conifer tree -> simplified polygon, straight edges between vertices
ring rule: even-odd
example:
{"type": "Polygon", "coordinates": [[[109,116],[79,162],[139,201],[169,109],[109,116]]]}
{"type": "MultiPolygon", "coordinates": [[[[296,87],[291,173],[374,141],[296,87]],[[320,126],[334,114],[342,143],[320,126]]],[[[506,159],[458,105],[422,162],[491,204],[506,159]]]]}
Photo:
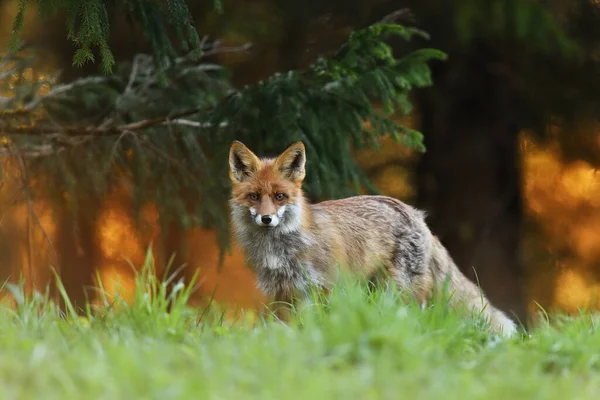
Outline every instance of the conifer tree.
{"type": "MultiPolygon", "coordinates": [[[[237,89],[230,84],[227,71],[219,65],[198,61],[198,54],[176,57],[168,67],[158,66],[151,55],[137,55],[132,62],[117,66],[114,74],[93,76],[66,83],[15,81],[12,70],[6,70],[2,84],[15,88],[0,106],[0,133],[3,138],[2,154],[21,166],[20,176],[44,177],[26,182],[32,193],[51,195],[62,205],[66,200],[72,209],[99,201],[125,178],[132,185],[136,208],[150,201],[158,206],[162,223],[177,221],[185,227],[197,226],[218,228],[224,250],[228,242],[227,205],[229,186],[227,175],[227,151],[232,139],[241,140],[261,154],[274,154],[296,139],[307,145],[310,173],[305,186],[309,196],[333,198],[356,193],[361,187],[376,192],[352,158],[353,149],[365,146],[377,146],[379,137],[389,134],[406,145],[422,151],[422,134],[393,121],[391,116],[411,111],[410,93],[414,89],[431,85],[429,62],[446,58],[444,53],[434,49],[422,48],[397,56],[385,40],[395,37],[408,41],[415,37],[427,38],[426,32],[385,21],[354,32],[334,56],[317,60],[306,69],[277,74],[248,87],[237,89]]],[[[201,54],[206,55],[224,51],[245,51],[249,47],[227,48],[216,42],[201,41],[201,54]]],[[[23,68],[12,62],[8,54],[6,68],[23,68]]]]}
{"type": "MultiPolygon", "coordinates": [[[[73,59],[74,64],[80,66],[88,62],[94,62],[98,53],[102,69],[106,72],[110,72],[114,66],[115,60],[107,42],[110,31],[110,17],[116,13],[125,13],[132,23],[140,26],[152,48],[155,62],[158,66],[165,67],[178,53],[178,48],[199,57],[202,46],[198,33],[195,29],[186,0],[151,1],[129,0],[93,0],[89,1],[71,0],[20,0],[18,12],[14,20],[10,43],[10,49],[14,52],[20,45],[19,35],[22,30],[27,9],[36,7],[40,18],[45,19],[58,13],[64,14],[68,31],[68,37],[76,47],[73,59]],[[171,28],[175,34],[179,46],[174,45],[168,34],[171,28]]],[[[214,6],[221,11],[221,0],[214,0],[214,6]]]]}

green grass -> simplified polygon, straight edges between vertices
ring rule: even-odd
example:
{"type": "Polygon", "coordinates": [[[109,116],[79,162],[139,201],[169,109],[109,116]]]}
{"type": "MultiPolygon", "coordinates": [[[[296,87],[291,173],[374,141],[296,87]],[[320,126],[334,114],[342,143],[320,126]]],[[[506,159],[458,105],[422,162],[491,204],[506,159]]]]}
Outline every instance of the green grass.
{"type": "Polygon", "coordinates": [[[18,308],[0,307],[0,394],[3,399],[332,399],[596,399],[600,390],[600,336],[596,328],[599,320],[587,313],[572,319],[564,317],[516,338],[501,340],[489,334],[483,321],[455,313],[435,304],[423,311],[413,304],[403,304],[393,290],[367,291],[361,284],[345,282],[336,287],[325,301],[302,308],[289,326],[270,320],[241,319],[233,323],[226,322],[217,306],[202,310],[185,306],[192,288],[179,285],[177,293],[167,293],[165,286],[151,274],[152,268],[145,268],[139,277],[134,304],[126,305],[121,299],[106,296],[104,306],[97,308],[89,307],[85,317],[77,316],[68,302],[64,313],[44,295],[22,296],[19,286],[5,286],[18,300],[18,308]],[[171,312],[166,312],[169,298],[172,302],[171,312]]]}

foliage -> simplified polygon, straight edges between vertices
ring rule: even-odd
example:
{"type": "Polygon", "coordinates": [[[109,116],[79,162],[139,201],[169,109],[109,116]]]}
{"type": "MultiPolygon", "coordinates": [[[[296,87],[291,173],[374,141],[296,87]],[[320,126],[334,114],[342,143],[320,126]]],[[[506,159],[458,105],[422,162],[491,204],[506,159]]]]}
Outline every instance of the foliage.
{"type": "Polygon", "coordinates": [[[440,84],[428,92],[429,98],[438,97],[454,111],[454,116],[473,121],[477,117],[486,118],[481,111],[473,112],[464,104],[485,104],[489,106],[502,95],[492,92],[481,80],[495,81],[500,89],[494,88],[507,96],[509,105],[495,112],[507,114],[519,129],[529,129],[542,138],[558,138],[570,159],[579,158],[600,165],[600,153],[593,144],[594,139],[589,128],[590,120],[598,122],[600,106],[598,99],[600,64],[597,55],[600,48],[600,5],[595,0],[578,0],[566,2],[527,0],[459,0],[447,5],[441,0],[418,2],[407,0],[406,3],[418,17],[419,24],[431,34],[434,46],[448,53],[453,61],[440,66],[445,76],[433,75],[440,84]],[[578,124],[586,124],[583,134],[578,124]],[[558,137],[547,134],[550,132],[558,133],[558,137]]]}
{"type": "Polygon", "coordinates": [[[424,150],[421,133],[394,122],[395,116],[409,113],[413,108],[408,96],[414,88],[428,87],[432,83],[428,61],[445,59],[444,53],[433,49],[418,49],[399,59],[393,56],[391,47],[383,40],[390,36],[398,36],[408,41],[414,36],[429,37],[422,31],[391,24],[377,24],[355,32],[332,58],[318,58],[306,71],[291,71],[273,76],[242,92],[231,95],[210,114],[214,126],[226,122],[231,136],[248,144],[258,155],[274,154],[283,149],[283,144],[302,139],[307,147],[309,171],[306,188],[310,196],[333,198],[355,194],[361,184],[376,192],[351,157],[353,147],[378,146],[378,138],[387,133],[414,149],[424,150]],[[347,186],[347,182],[355,182],[354,188],[347,186]]]}
{"type": "Polygon", "coordinates": [[[597,316],[585,313],[573,318],[557,317],[553,324],[543,323],[528,335],[500,341],[488,333],[486,325],[475,317],[447,310],[442,301],[432,303],[424,311],[415,303],[403,304],[396,290],[381,288],[369,291],[360,283],[340,282],[321,304],[309,304],[297,311],[295,320],[289,327],[268,318],[255,318],[249,313],[240,319],[223,318],[222,307],[216,304],[195,309],[186,305],[193,285],[177,284],[173,292],[164,290],[167,286],[155,276],[149,258],[137,280],[133,300],[127,303],[122,294],[101,292],[102,301],[81,315],[69,310],[69,299],[65,296],[66,311],[62,311],[50,298],[40,294],[24,295],[21,286],[6,286],[1,293],[5,301],[0,308],[1,361],[0,376],[4,393],[16,398],[79,399],[84,392],[86,398],[251,398],[397,398],[400,390],[405,397],[458,399],[471,398],[502,399],[506,397],[556,399],[568,398],[595,399],[599,383],[597,350],[600,343],[597,316]],[[10,307],[6,302],[10,297],[17,300],[15,307],[10,307]],[[171,303],[170,313],[163,305],[171,303]]]}
{"type": "MultiPolygon", "coordinates": [[[[384,39],[392,35],[408,40],[415,36],[427,37],[424,32],[392,24],[376,24],[354,33],[334,57],[320,59],[305,70],[278,74],[252,86],[236,90],[229,83],[227,71],[217,65],[197,62],[188,57],[179,58],[165,73],[167,85],[160,84],[159,76],[163,71],[156,68],[149,56],[137,55],[132,64],[120,66],[114,75],[85,78],[68,84],[46,86],[16,81],[15,96],[7,98],[0,110],[0,130],[6,141],[4,156],[26,161],[29,176],[36,176],[35,188],[62,201],[67,193],[71,209],[97,200],[127,179],[132,187],[137,208],[149,201],[157,204],[163,221],[176,217],[186,226],[198,225],[219,228],[223,245],[227,242],[226,200],[229,196],[227,149],[233,139],[241,140],[262,155],[278,152],[293,140],[304,140],[308,149],[308,174],[307,189],[310,196],[335,197],[357,192],[360,185],[370,186],[352,157],[352,146],[376,145],[376,138],[388,133],[417,149],[423,150],[420,134],[393,121],[394,113],[408,113],[412,107],[408,97],[412,89],[431,85],[428,62],[446,57],[442,52],[432,49],[418,49],[398,59],[384,39]]],[[[247,49],[222,47],[217,43],[205,44],[204,55],[247,49]]],[[[12,74],[8,73],[5,84],[15,86],[12,74]]]]}
{"type": "MultiPolygon", "coordinates": [[[[10,39],[11,50],[15,51],[19,44],[19,34],[23,27],[26,9],[36,4],[39,17],[46,18],[59,12],[65,13],[68,37],[77,47],[73,59],[73,64],[78,66],[95,61],[94,50],[99,50],[102,69],[106,72],[110,72],[115,62],[108,44],[110,29],[110,15],[125,12],[132,22],[139,24],[152,48],[159,65],[164,66],[176,56],[177,52],[169,36],[169,26],[173,29],[182,51],[195,50],[200,50],[200,41],[185,0],[170,0],[165,2],[132,0],[93,0],[89,1],[69,0],[20,0],[18,12],[13,23],[13,29],[10,39]]],[[[222,5],[220,0],[214,0],[214,6],[220,10],[222,5]]]]}
{"type": "Polygon", "coordinates": [[[450,25],[458,35],[457,40],[464,46],[473,46],[482,40],[500,41],[500,45],[519,43],[528,43],[533,45],[530,50],[555,54],[569,54],[580,50],[577,43],[568,36],[549,6],[543,2],[532,0],[491,0],[487,1],[475,0],[462,0],[456,8],[450,25]]]}

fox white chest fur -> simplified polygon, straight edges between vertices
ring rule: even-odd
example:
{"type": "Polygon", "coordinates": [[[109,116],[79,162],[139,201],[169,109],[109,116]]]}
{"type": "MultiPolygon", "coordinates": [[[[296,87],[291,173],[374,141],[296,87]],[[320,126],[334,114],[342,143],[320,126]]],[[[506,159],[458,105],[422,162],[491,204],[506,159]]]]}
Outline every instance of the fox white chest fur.
{"type": "Polygon", "coordinates": [[[292,287],[301,294],[306,294],[310,285],[322,286],[323,282],[323,276],[314,266],[307,255],[312,247],[317,244],[314,237],[308,232],[303,232],[301,228],[302,208],[294,203],[281,208],[277,215],[277,225],[273,227],[265,227],[256,223],[258,216],[256,211],[236,204],[231,204],[232,212],[233,226],[236,239],[244,251],[249,265],[255,270],[259,289],[268,296],[274,296],[283,291],[287,291],[292,287]]]}

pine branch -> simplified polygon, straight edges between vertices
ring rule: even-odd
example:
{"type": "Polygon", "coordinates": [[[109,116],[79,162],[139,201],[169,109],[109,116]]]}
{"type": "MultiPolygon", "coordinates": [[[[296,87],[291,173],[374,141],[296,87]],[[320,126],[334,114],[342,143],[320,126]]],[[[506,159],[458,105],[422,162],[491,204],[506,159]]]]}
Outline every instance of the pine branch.
{"type": "MultiPolygon", "coordinates": [[[[16,111],[21,112],[27,112],[31,111],[47,99],[72,90],[78,86],[84,86],[90,84],[101,84],[106,83],[111,79],[108,77],[89,77],[67,84],[58,86],[48,92],[47,94],[36,97],[29,102],[24,106],[16,111]]],[[[50,81],[46,81],[45,83],[50,83],[50,81]]],[[[2,115],[0,113],[0,118],[2,115]]]]}
{"type": "MultiPolygon", "coordinates": [[[[132,21],[140,26],[153,51],[154,61],[159,69],[167,68],[177,52],[169,35],[169,28],[173,29],[176,34],[181,50],[201,55],[203,42],[199,38],[190,13],[185,1],[149,2],[134,0],[123,0],[117,3],[111,0],[81,1],[68,1],[38,0],[39,16],[43,18],[51,14],[61,13],[65,16],[69,39],[75,44],[76,50],[73,56],[73,64],[79,66],[95,61],[94,49],[99,52],[102,71],[111,73],[115,62],[107,42],[110,34],[109,8],[116,8],[119,13],[125,12],[132,21]]],[[[27,8],[33,3],[27,0],[20,0],[18,7],[18,11],[13,22],[13,28],[9,39],[10,49],[15,52],[20,42],[19,35],[23,28],[27,8]]]]}
{"type": "MultiPolygon", "coordinates": [[[[183,125],[198,128],[211,128],[213,124],[179,119],[202,112],[202,108],[198,107],[150,119],[146,119],[126,124],[115,125],[115,118],[106,119],[96,127],[88,124],[70,125],[41,123],[31,116],[43,102],[50,101],[63,94],[72,92],[78,88],[108,84],[115,80],[115,77],[99,76],[92,76],[66,84],[59,85],[51,89],[48,93],[35,97],[24,105],[17,108],[0,109],[0,134],[10,136],[43,136],[52,140],[62,142],[62,146],[44,145],[27,146],[21,153],[26,157],[40,157],[64,151],[66,146],[74,147],[87,143],[87,141],[69,141],[70,137],[88,138],[106,136],[119,136],[126,132],[131,133],[158,125],[183,125]],[[14,123],[16,116],[34,121],[33,125],[24,125],[18,120],[14,123]]],[[[220,54],[248,51],[252,46],[251,42],[238,46],[223,46],[221,41],[215,41],[209,44],[206,36],[202,42],[204,52],[201,59],[220,54]]],[[[136,95],[133,89],[136,82],[141,64],[148,64],[151,58],[146,55],[136,55],[133,61],[127,84],[122,95],[136,95]]],[[[184,68],[178,73],[180,77],[187,74],[217,70],[222,67],[209,64],[198,64],[190,68],[184,68]]],[[[178,57],[175,61],[175,65],[184,64],[189,61],[189,57],[178,57]]],[[[157,82],[157,77],[144,81],[144,87],[157,82]]],[[[12,68],[4,74],[8,77],[14,74],[16,68],[12,68]]],[[[6,157],[11,153],[7,151],[0,151],[0,157],[6,157]]],[[[7,97],[7,102],[15,100],[7,97]]]]}
{"type": "MultiPolygon", "coordinates": [[[[60,133],[66,134],[73,137],[80,136],[103,136],[120,135],[124,132],[131,132],[141,130],[160,124],[168,124],[177,120],[177,118],[189,116],[200,112],[200,108],[197,108],[177,113],[171,116],[166,116],[153,119],[143,120],[123,125],[108,127],[89,127],[85,128],[81,127],[62,127],[60,133]]],[[[36,135],[45,134],[52,134],[53,130],[45,131],[37,131],[32,127],[35,130],[31,131],[24,129],[19,132],[15,130],[13,134],[32,134],[36,135]]]]}
{"type": "MultiPolygon", "coordinates": [[[[432,85],[429,62],[445,59],[444,53],[434,49],[420,49],[398,58],[385,40],[392,35],[408,41],[415,36],[427,38],[426,32],[393,24],[377,24],[354,33],[333,57],[317,59],[308,69],[282,73],[241,89],[231,88],[226,71],[218,65],[196,61],[193,56],[178,57],[168,69],[158,69],[150,56],[138,55],[128,65],[119,65],[114,75],[52,87],[44,95],[35,84],[25,85],[0,111],[0,144],[0,157],[10,157],[12,148],[18,149],[32,176],[36,175],[36,190],[45,193],[70,193],[70,207],[80,201],[100,201],[106,193],[125,179],[131,183],[134,204],[154,203],[160,211],[161,222],[176,220],[185,227],[198,226],[217,229],[223,251],[228,245],[227,202],[230,187],[227,177],[226,150],[233,139],[242,140],[261,154],[275,153],[292,140],[303,140],[307,147],[311,173],[306,182],[308,196],[334,198],[355,193],[362,188],[377,192],[353,158],[353,149],[368,146],[377,147],[379,137],[389,135],[418,150],[423,150],[421,134],[394,121],[394,115],[410,113],[411,105],[409,94],[414,90],[432,85]]],[[[226,47],[217,42],[209,44],[203,39],[204,57],[221,52],[248,51],[249,45],[226,47]]]]}
{"type": "Polygon", "coordinates": [[[400,9],[392,12],[385,16],[380,20],[380,23],[385,24],[396,23],[400,23],[401,21],[415,23],[416,19],[411,10],[407,8],[403,8],[405,9],[400,9]]]}

